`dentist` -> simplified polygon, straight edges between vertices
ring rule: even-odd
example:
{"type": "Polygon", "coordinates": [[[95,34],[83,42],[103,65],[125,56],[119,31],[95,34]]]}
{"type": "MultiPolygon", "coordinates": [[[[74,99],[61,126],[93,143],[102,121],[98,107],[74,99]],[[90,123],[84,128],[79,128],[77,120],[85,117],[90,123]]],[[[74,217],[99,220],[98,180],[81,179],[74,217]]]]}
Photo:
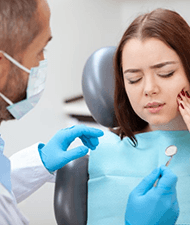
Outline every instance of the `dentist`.
{"type": "MultiPolygon", "coordinates": [[[[1,31],[0,44],[0,122],[15,119],[20,119],[37,104],[44,90],[47,71],[47,63],[43,51],[48,42],[52,39],[50,25],[50,11],[46,0],[0,0],[0,27],[1,31]]],[[[87,154],[89,148],[93,151],[98,144],[98,137],[103,135],[103,131],[93,128],[89,128],[83,125],[80,125],[60,130],[55,135],[47,144],[39,143],[21,151],[7,159],[3,153],[4,147],[4,141],[0,136],[0,224],[6,225],[11,224],[18,225],[29,224],[29,222],[22,214],[16,205],[26,198],[39,188],[46,182],[55,182],[55,171],[62,167],[70,161],[83,156],[87,154]],[[69,146],[77,137],[85,144],[69,151],[66,151],[69,146]]]]}
{"type": "MultiPolygon", "coordinates": [[[[1,32],[0,39],[0,122],[15,119],[20,119],[37,104],[42,94],[44,89],[47,70],[47,62],[43,55],[44,48],[52,38],[50,26],[50,11],[46,0],[0,0],[0,28],[1,32]]],[[[47,182],[55,182],[55,178],[56,170],[61,168],[70,161],[83,156],[87,154],[89,148],[93,151],[99,143],[98,138],[103,135],[103,131],[93,128],[89,128],[83,125],[75,126],[58,131],[47,144],[38,143],[15,154],[8,159],[3,153],[4,147],[4,141],[0,136],[0,224],[7,225],[26,225],[30,223],[22,214],[18,208],[17,203],[21,202],[47,182]],[[84,145],[68,151],[66,150],[69,146],[78,136],[84,145]]],[[[168,214],[169,208],[161,203],[167,203],[171,197],[175,204],[177,201],[175,191],[176,178],[169,169],[164,167],[156,170],[143,181],[132,193],[127,206],[126,215],[126,224],[133,224],[133,219],[139,215],[146,224],[147,210],[149,217],[155,217],[155,212],[162,205],[162,209],[155,221],[159,221],[159,219],[162,215],[174,218],[178,217],[178,208],[173,210],[174,214],[168,214]],[[162,176],[160,180],[160,186],[163,190],[163,182],[166,191],[154,188],[153,184],[160,175],[162,176]],[[166,192],[173,187],[174,191],[170,193],[169,198],[166,192]],[[154,203],[154,207],[151,207],[150,203],[154,203]]]]}

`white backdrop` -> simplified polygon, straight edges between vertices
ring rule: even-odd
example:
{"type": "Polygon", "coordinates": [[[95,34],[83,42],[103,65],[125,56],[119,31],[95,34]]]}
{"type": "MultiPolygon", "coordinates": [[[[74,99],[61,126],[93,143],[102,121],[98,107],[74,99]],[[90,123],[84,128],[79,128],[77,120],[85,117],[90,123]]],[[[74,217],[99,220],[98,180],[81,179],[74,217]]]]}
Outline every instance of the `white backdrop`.
{"type": "MultiPolygon", "coordinates": [[[[147,1],[143,0],[76,0],[48,0],[52,12],[51,25],[52,29],[53,39],[49,45],[47,54],[49,63],[49,68],[46,88],[43,97],[35,108],[27,115],[19,121],[3,122],[0,128],[0,131],[6,143],[5,150],[5,155],[9,156],[21,149],[31,145],[38,141],[47,142],[56,132],[60,128],[66,127],[69,123],[63,113],[62,106],[63,99],[77,95],[82,93],[81,84],[81,79],[83,67],[88,57],[96,50],[105,46],[116,45],[125,29],[128,25],[140,12],[150,10],[157,7],[166,7],[178,11],[189,23],[190,19],[189,15],[190,3],[188,0],[174,1],[170,0],[158,1],[151,0],[147,1]]],[[[56,224],[53,209],[53,200],[54,184],[46,184],[23,202],[18,205],[24,213],[30,220],[30,225],[52,225],[56,224]]]]}

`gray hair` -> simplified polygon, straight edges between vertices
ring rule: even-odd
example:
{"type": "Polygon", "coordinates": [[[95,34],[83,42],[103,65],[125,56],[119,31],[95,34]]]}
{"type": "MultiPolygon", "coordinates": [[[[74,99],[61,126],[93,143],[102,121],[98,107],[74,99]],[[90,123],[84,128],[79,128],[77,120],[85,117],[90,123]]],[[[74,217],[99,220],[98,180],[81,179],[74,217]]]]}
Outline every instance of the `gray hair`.
{"type": "Polygon", "coordinates": [[[13,56],[18,53],[24,51],[33,40],[41,31],[41,24],[38,17],[37,13],[37,9],[38,5],[37,0],[0,0],[0,50],[4,51],[9,54],[13,56]]]}

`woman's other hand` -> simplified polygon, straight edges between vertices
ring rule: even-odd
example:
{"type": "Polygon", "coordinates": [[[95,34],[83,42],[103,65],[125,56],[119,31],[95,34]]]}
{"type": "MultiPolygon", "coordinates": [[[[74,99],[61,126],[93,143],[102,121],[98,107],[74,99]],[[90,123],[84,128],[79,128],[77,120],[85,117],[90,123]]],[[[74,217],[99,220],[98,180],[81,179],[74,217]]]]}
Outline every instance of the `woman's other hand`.
{"type": "Polygon", "coordinates": [[[181,93],[179,93],[177,97],[177,101],[179,109],[180,112],[183,118],[185,123],[186,123],[188,129],[190,132],[190,94],[186,91],[182,90],[181,93]]]}

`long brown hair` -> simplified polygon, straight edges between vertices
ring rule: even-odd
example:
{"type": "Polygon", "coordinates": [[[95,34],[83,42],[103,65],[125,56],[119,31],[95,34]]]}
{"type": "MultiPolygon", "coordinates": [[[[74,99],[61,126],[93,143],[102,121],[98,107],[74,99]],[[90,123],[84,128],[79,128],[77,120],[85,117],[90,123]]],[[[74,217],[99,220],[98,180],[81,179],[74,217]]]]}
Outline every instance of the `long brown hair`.
{"type": "Polygon", "coordinates": [[[137,38],[143,40],[150,38],[156,38],[162,41],[173,49],[177,53],[180,58],[184,68],[186,74],[190,83],[190,68],[189,64],[190,60],[190,28],[186,21],[177,13],[173,11],[165,9],[157,9],[153,11],[139,16],[133,21],[125,32],[117,48],[114,59],[115,81],[114,105],[116,117],[119,127],[116,132],[120,135],[121,139],[125,136],[127,136],[131,139],[135,146],[138,144],[136,139],[134,135],[134,132],[143,130],[148,124],[148,123],[140,118],[134,111],[130,103],[127,95],[125,89],[123,76],[122,63],[122,55],[123,49],[128,40],[133,38],[137,38]]]}

